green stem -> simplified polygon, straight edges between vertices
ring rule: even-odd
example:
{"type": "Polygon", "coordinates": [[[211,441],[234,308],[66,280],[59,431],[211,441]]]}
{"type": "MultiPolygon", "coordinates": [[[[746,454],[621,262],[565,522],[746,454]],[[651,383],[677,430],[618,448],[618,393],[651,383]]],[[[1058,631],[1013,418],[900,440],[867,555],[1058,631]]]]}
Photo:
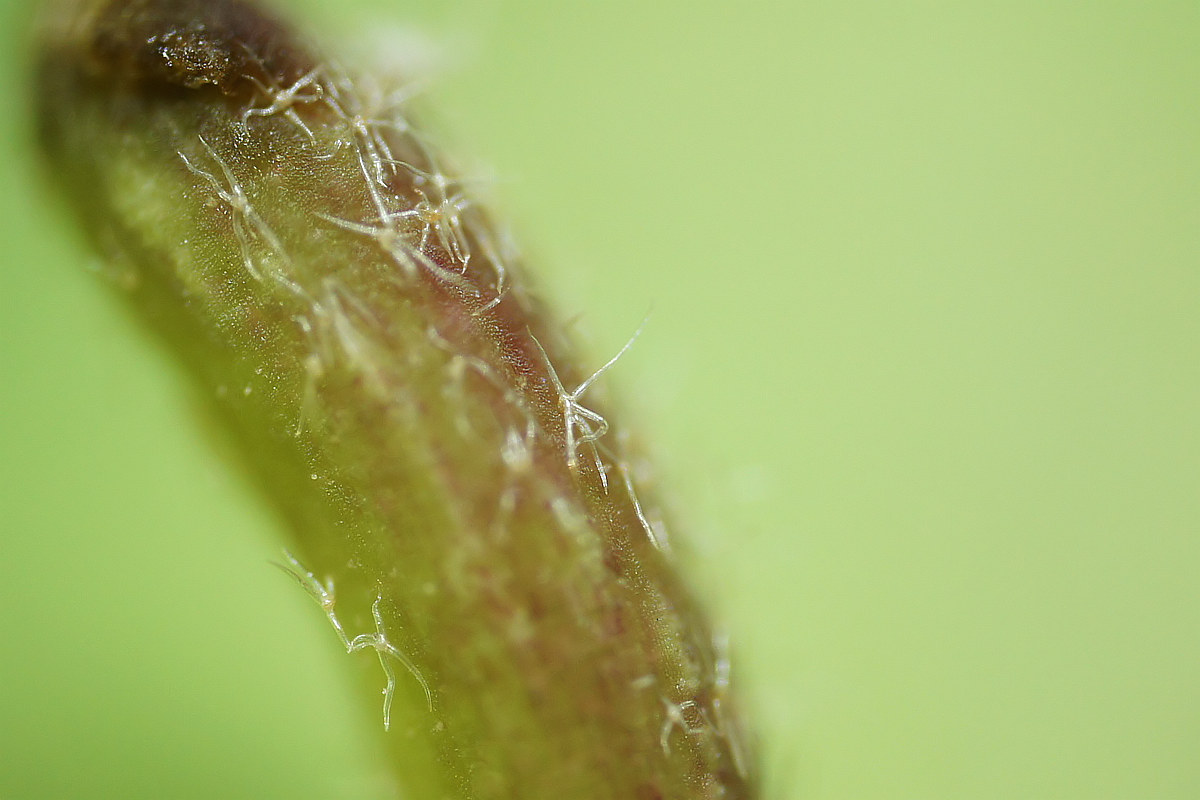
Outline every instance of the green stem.
{"type": "MultiPolygon", "coordinates": [[[[372,650],[395,685],[385,734],[400,783],[417,798],[751,798],[729,703],[727,664],[695,603],[677,577],[647,496],[638,497],[647,470],[585,396],[593,378],[571,360],[565,338],[521,283],[516,256],[388,87],[323,59],[277,20],[238,0],[89,0],[59,7],[45,33],[39,92],[44,153],[135,308],[182,358],[235,436],[251,474],[289,521],[296,557],[285,566],[321,604],[349,652],[372,650]]],[[[385,682],[377,667],[366,675],[374,692],[385,682]]]]}

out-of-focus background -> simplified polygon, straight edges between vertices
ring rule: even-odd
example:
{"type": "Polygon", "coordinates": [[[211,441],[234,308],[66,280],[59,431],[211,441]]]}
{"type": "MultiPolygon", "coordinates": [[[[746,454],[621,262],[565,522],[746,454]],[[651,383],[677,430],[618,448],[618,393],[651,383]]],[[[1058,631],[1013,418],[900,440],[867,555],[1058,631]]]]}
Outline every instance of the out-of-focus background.
{"type": "MultiPolygon", "coordinates": [[[[577,315],[591,364],[600,365],[654,308],[642,339],[604,380],[628,400],[625,418],[657,448],[697,577],[733,636],[740,680],[761,748],[769,798],[1182,798],[1200,795],[1200,4],[1182,1],[950,3],[464,0],[435,3],[302,1],[295,10],[326,34],[441,67],[427,104],[456,149],[501,178],[492,188],[564,319],[577,315]]],[[[355,701],[335,638],[309,599],[268,563],[283,547],[274,519],[237,480],[200,422],[183,378],[105,289],[37,174],[23,76],[30,1],[0,6],[0,253],[0,797],[382,798],[370,737],[379,709],[355,701]]]]}

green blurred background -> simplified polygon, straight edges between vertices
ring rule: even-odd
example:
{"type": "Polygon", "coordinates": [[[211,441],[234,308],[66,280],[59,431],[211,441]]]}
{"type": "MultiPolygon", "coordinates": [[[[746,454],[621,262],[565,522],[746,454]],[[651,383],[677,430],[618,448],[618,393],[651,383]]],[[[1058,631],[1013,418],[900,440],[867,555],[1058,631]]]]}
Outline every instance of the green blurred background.
{"type": "MultiPolygon", "coordinates": [[[[330,35],[398,42],[391,56],[420,51],[418,29],[447,56],[427,103],[456,146],[501,177],[494,190],[564,319],[576,315],[596,366],[623,343],[652,304],[653,318],[633,351],[605,379],[628,399],[626,418],[656,446],[698,577],[733,635],[743,689],[761,742],[770,798],[1180,798],[1200,796],[1200,3],[1180,2],[837,3],[454,0],[427,9],[399,3],[303,1],[297,11],[330,35]]],[[[379,709],[355,702],[334,635],[298,588],[267,564],[283,546],[275,520],[229,471],[182,377],[104,288],[36,171],[23,84],[29,3],[3,0],[0,141],[0,731],[0,798],[382,798],[372,739],[379,709]]]]}

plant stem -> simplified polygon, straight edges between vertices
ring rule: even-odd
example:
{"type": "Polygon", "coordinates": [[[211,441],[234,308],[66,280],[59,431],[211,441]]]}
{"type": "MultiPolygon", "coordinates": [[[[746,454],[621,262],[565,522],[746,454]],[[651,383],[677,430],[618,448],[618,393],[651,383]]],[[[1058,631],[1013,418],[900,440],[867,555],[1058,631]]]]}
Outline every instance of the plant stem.
{"type": "MultiPolygon", "coordinates": [[[[399,89],[327,61],[277,19],[240,0],[86,0],[56,7],[46,27],[38,88],[44,152],[93,240],[136,309],[178,354],[236,437],[250,473],[288,520],[296,557],[285,566],[324,608],[348,651],[374,650],[389,682],[386,738],[400,784],[416,798],[738,798],[754,796],[730,707],[727,661],[674,567],[657,522],[662,513],[640,491],[648,479],[645,466],[585,396],[594,378],[572,360],[566,339],[522,282],[516,255],[440,153],[416,130],[399,89]]],[[[374,691],[385,678],[368,672],[374,691]]]]}

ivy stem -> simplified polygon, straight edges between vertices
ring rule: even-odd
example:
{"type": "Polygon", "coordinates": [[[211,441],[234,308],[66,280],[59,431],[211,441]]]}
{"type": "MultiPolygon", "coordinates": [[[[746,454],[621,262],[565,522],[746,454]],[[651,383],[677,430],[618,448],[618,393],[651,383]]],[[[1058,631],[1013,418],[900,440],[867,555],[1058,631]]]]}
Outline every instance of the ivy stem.
{"type": "Polygon", "coordinates": [[[129,303],[181,359],[236,440],[249,473],[287,520],[292,540],[282,566],[320,605],[349,655],[372,651],[383,669],[362,673],[372,695],[384,685],[382,732],[400,784],[416,798],[745,798],[754,796],[730,703],[728,662],[664,548],[663,513],[650,494],[651,473],[597,400],[600,374],[576,362],[565,336],[525,284],[518,253],[412,118],[404,89],[326,58],[277,18],[242,0],[78,0],[53,7],[44,29],[38,93],[44,157],[129,303]]]}

